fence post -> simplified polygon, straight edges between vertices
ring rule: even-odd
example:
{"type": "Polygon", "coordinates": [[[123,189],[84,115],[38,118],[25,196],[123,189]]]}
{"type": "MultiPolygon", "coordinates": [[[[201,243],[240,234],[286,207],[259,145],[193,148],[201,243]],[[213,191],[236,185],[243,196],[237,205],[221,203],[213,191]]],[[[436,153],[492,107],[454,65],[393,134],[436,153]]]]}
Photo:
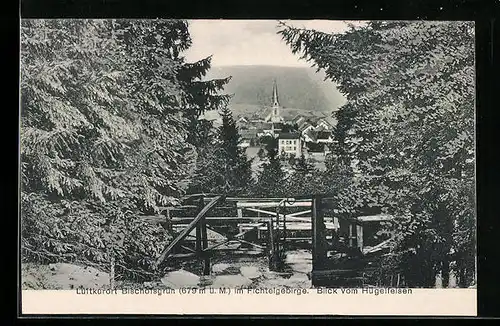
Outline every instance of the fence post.
{"type": "Polygon", "coordinates": [[[286,252],[287,245],[286,232],[286,216],[287,212],[286,205],[286,200],[283,204],[283,208],[282,212],[283,216],[283,252],[286,252]]]}
{"type": "MultiPolygon", "coordinates": [[[[204,222],[205,218],[204,217],[197,223],[196,228],[196,234],[195,245],[196,255],[204,260],[204,255],[203,248],[204,250],[203,241],[203,230],[204,222]]],[[[203,196],[200,196],[198,204],[199,211],[203,210],[204,204],[204,200],[203,196]]],[[[205,265],[203,269],[203,274],[206,275],[205,272],[205,265]]],[[[205,234],[206,232],[206,224],[205,226],[205,234]]]]}
{"type": "Polygon", "coordinates": [[[349,247],[352,248],[353,246],[353,223],[351,222],[349,222],[349,226],[348,239],[349,237],[348,241],[349,247]]]}
{"type": "Polygon", "coordinates": [[[198,256],[201,256],[202,252],[202,243],[201,226],[199,222],[196,226],[196,230],[195,245],[195,249],[198,256]]]}
{"type": "Polygon", "coordinates": [[[363,226],[361,225],[357,225],[356,228],[357,246],[362,253],[363,251],[363,226]]]}
{"type": "Polygon", "coordinates": [[[210,275],[211,268],[209,252],[205,251],[208,247],[208,239],[207,230],[206,219],[207,218],[203,217],[200,222],[201,226],[201,242],[203,253],[202,251],[203,261],[204,259],[203,275],[210,275]]]}
{"type": "Polygon", "coordinates": [[[275,250],[277,254],[277,258],[279,258],[280,248],[280,218],[279,211],[279,207],[280,206],[276,207],[276,236],[275,234],[276,239],[275,246],[275,250]]]}
{"type": "MultiPolygon", "coordinates": [[[[325,233],[324,216],[323,216],[321,204],[321,197],[315,195],[312,199],[312,247],[313,269],[313,276],[315,270],[322,270],[325,268],[326,262],[325,233]]],[[[313,279],[313,284],[314,282],[314,276],[313,279]]]]}
{"type": "Polygon", "coordinates": [[[273,221],[271,217],[267,222],[268,234],[268,239],[267,243],[268,247],[269,267],[270,270],[276,270],[275,257],[274,238],[273,221]]]}

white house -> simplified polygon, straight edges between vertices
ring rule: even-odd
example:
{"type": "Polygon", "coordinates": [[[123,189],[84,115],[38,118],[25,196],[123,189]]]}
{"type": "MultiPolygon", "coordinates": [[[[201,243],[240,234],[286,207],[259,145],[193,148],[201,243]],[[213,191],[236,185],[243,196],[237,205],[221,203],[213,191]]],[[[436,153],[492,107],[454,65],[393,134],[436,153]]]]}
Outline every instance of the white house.
{"type": "Polygon", "coordinates": [[[302,139],[301,134],[296,132],[297,133],[280,133],[278,137],[278,153],[280,156],[283,152],[287,155],[293,155],[297,157],[301,156],[302,152],[302,139]]]}

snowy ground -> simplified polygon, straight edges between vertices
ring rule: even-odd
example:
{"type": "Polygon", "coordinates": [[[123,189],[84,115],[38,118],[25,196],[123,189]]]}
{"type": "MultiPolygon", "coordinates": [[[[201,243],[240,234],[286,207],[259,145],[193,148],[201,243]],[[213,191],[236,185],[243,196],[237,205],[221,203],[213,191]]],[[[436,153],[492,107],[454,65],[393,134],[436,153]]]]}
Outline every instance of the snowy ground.
{"type": "Polygon", "coordinates": [[[308,275],[312,267],[311,253],[307,250],[296,250],[287,252],[286,267],[283,272],[278,272],[270,271],[268,267],[268,261],[266,257],[256,257],[220,258],[213,261],[211,275],[200,277],[186,270],[179,270],[168,273],[162,278],[161,283],[170,288],[179,288],[188,286],[193,287],[212,287],[216,288],[223,287],[275,288],[310,288],[311,284],[308,275]]]}
{"type": "MultiPolygon", "coordinates": [[[[312,268],[312,259],[310,250],[300,249],[287,252],[284,272],[269,271],[267,257],[257,256],[251,256],[235,257],[230,255],[213,258],[211,268],[211,276],[200,276],[199,270],[185,265],[166,273],[161,280],[141,283],[126,281],[116,281],[116,287],[132,288],[179,288],[183,287],[202,288],[218,288],[223,287],[234,288],[238,287],[259,288],[312,288],[311,282],[308,275],[312,268]]],[[[22,264],[22,290],[31,289],[37,290],[50,289],[70,290],[81,287],[90,288],[109,288],[109,275],[94,268],[63,263],[46,265],[22,264]]],[[[451,275],[449,288],[457,288],[455,277],[451,275]]],[[[442,288],[439,274],[436,279],[436,288],[442,288]]],[[[200,266],[202,262],[194,262],[194,265],[200,266]]]]}
{"type": "MultiPolygon", "coordinates": [[[[284,272],[274,272],[269,270],[267,257],[257,256],[232,257],[231,255],[213,258],[211,276],[199,276],[199,269],[190,268],[186,265],[167,273],[159,280],[141,283],[126,281],[119,281],[115,282],[117,288],[124,287],[145,288],[174,288],[189,287],[204,288],[237,287],[260,288],[310,288],[311,284],[308,275],[312,268],[311,253],[307,250],[297,250],[288,252],[284,272]]],[[[22,269],[22,289],[27,290],[32,289],[36,290],[49,289],[72,290],[80,287],[89,288],[108,288],[110,279],[108,274],[90,267],[80,266],[72,264],[59,263],[47,265],[23,264],[22,269]]],[[[194,265],[200,266],[201,262],[196,261],[194,265]]]]}

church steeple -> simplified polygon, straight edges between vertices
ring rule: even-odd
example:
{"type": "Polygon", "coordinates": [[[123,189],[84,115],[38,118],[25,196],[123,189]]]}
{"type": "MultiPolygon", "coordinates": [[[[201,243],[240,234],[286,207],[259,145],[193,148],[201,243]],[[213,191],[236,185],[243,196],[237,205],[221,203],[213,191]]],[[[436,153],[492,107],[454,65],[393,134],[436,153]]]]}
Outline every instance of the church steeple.
{"type": "Polygon", "coordinates": [[[274,79],[273,85],[272,106],[270,114],[269,113],[265,119],[265,122],[269,122],[273,123],[273,129],[274,127],[274,123],[283,123],[284,119],[281,117],[280,110],[280,106],[279,102],[277,84],[276,79],[274,79]]]}
{"type": "Polygon", "coordinates": [[[273,88],[273,93],[272,104],[273,102],[271,117],[271,122],[275,123],[282,122],[282,119],[280,115],[280,108],[278,96],[278,92],[276,79],[274,79],[273,88]]]}
{"type": "Polygon", "coordinates": [[[274,79],[273,88],[273,97],[272,101],[273,103],[273,107],[279,107],[278,92],[276,79],[274,79]]]}

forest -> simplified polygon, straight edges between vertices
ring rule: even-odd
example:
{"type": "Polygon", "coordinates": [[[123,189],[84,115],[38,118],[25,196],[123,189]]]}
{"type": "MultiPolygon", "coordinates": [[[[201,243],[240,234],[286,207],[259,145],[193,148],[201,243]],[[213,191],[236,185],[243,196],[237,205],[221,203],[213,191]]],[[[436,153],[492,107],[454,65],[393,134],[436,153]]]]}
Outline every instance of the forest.
{"type": "Polygon", "coordinates": [[[388,213],[398,217],[382,230],[396,234],[384,265],[388,269],[402,269],[413,287],[433,287],[436,275],[440,273],[446,288],[451,270],[458,275],[459,286],[466,287],[474,282],[476,253],[474,119],[474,26],[464,22],[373,22],[336,35],[280,24],[278,33],[286,44],[329,78],[347,98],[347,103],[335,112],[338,123],[333,133],[335,140],[324,171],[315,170],[303,156],[295,160],[293,175],[284,174],[275,146],[268,146],[262,168],[256,179],[252,176],[251,161],[239,145],[241,140],[224,89],[232,76],[208,80],[204,77],[211,68],[211,57],[187,63],[183,54],[192,44],[187,21],[177,20],[23,20],[21,26],[21,126],[20,135],[21,185],[21,261],[38,263],[69,262],[92,266],[108,272],[112,264],[118,278],[146,280],[162,272],[154,269],[154,262],[174,235],[139,218],[143,214],[157,213],[162,206],[177,205],[184,194],[201,193],[262,197],[326,194],[334,197],[338,214],[388,213]],[[210,110],[219,110],[224,124],[217,130],[199,116],[210,110]]]}

